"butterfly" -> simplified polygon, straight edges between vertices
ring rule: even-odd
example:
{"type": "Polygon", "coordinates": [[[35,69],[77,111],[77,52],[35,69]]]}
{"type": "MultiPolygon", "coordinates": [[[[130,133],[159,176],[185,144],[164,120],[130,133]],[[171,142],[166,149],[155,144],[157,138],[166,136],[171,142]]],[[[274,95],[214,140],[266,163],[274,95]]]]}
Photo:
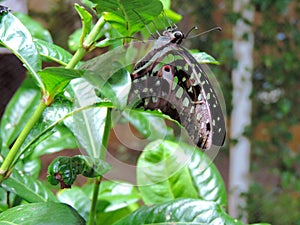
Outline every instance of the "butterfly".
{"type": "Polygon", "coordinates": [[[5,13],[6,13],[10,12],[10,9],[8,7],[1,5],[0,6],[0,14],[5,13]]]}
{"type": "Polygon", "coordinates": [[[155,42],[153,47],[144,57],[135,64],[134,69],[131,75],[132,83],[128,99],[128,104],[137,103],[136,106],[152,110],[159,110],[180,123],[187,131],[192,141],[200,148],[204,150],[208,149],[213,145],[222,146],[226,135],[225,122],[220,103],[208,77],[201,66],[189,52],[189,51],[180,45],[185,37],[183,33],[175,28],[168,28],[155,42]]]}

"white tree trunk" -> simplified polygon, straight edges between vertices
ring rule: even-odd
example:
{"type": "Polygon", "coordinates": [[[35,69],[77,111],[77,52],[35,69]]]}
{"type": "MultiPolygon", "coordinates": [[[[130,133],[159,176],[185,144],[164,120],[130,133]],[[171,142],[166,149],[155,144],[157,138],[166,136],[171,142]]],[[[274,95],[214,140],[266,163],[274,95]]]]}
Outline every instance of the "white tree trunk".
{"type": "Polygon", "coordinates": [[[233,46],[234,56],[237,61],[237,67],[232,71],[233,93],[233,108],[231,116],[231,138],[237,140],[237,143],[230,146],[230,157],[229,180],[229,212],[232,217],[242,217],[243,222],[247,222],[247,214],[239,209],[246,207],[246,201],[240,194],[248,192],[249,186],[250,149],[250,140],[243,135],[245,127],[251,125],[251,113],[252,103],[250,97],[252,89],[252,82],[253,60],[252,55],[254,43],[254,36],[251,28],[251,24],[245,23],[245,19],[252,24],[254,16],[254,11],[250,4],[250,0],[234,0],[234,12],[241,14],[244,19],[239,19],[233,28],[233,46]]]}

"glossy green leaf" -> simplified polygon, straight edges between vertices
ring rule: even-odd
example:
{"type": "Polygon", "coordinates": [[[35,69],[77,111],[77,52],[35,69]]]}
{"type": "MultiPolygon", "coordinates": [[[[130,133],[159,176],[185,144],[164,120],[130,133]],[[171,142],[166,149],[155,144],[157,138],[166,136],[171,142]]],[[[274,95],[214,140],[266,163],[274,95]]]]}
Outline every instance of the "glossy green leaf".
{"type": "Polygon", "coordinates": [[[99,101],[99,99],[95,93],[95,89],[93,86],[83,79],[78,79],[71,82],[70,87],[74,93],[75,98],[76,97],[74,105],[76,109],[77,108],[94,105],[94,107],[90,107],[86,109],[77,112],[73,114],[73,116],[64,121],[66,125],[72,132],[76,138],[79,144],[86,152],[90,156],[96,158],[100,157],[102,149],[102,136],[104,128],[106,116],[107,107],[96,107],[95,103],[99,101]]]}
{"type": "Polygon", "coordinates": [[[29,119],[32,115],[36,107],[39,103],[41,96],[40,92],[34,84],[32,79],[26,79],[19,88],[10,101],[6,108],[3,116],[1,120],[0,135],[1,133],[2,144],[4,147],[8,147],[12,144],[15,139],[19,134],[29,119]]]}
{"type": "Polygon", "coordinates": [[[71,207],[65,204],[49,202],[47,203],[35,203],[17,206],[10,209],[0,214],[0,225],[8,224],[19,225],[59,225],[57,224],[64,225],[62,224],[69,225],[84,225],[86,224],[83,218],[71,207]]]}
{"type": "Polygon", "coordinates": [[[127,0],[123,1],[105,0],[92,0],[92,2],[96,3],[96,10],[98,14],[102,14],[107,22],[111,23],[114,28],[119,31],[122,35],[126,36],[130,36],[139,30],[158,16],[162,12],[163,8],[162,3],[158,0],[127,0]]]}
{"type": "Polygon", "coordinates": [[[30,33],[24,25],[14,16],[10,13],[0,16],[0,43],[10,50],[14,54],[23,62],[28,71],[32,73],[37,80],[38,78],[37,71],[41,69],[41,59],[38,53],[38,51],[33,41],[30,33]]]}
{"type": "Polygon", "coordinates": [[[36,39],[35,38],[34,42],[38,50],[40,55],[50,60],[58,63],[62,65],[67,65],[67,63],[71,60],[72,56],[72,54],[67,51],[59,46],[42,40],[36,39]]]}
{"type": "Polygon", "coordinates": [[[43,27],[40,23],[34,20],[29,16],[27,14],[16,12],[14,12],[14,14],[26,27],[29,31],[31,33],[32,37],[42,40],[43,40],[49,43],[53,43],[53,41],[50,32],[43,27]]]}
{"type": "Polygon", "coordinates": [[[41,117],[32,129],[26,138],[22,146],[23,157],[27,158],[28,156],[33,159],[33,158],[41,156],[41,155],[56,152],[64,149],[77,148],[77,143],[71,131],[65,127],[62,123],[64,117],[68,115],[73,109],[72,102],[60,96],[56,98],[54,102],[50,106],[45,109],[41,117]]]}
{"type": "Polygon", "coordinates": [[[138,161],[137,168],[137,182],[143,199],[146,204],[151,204],[160,203],[179,198],[189,198],[202,199],[216,202],[223,205],[226,205],[226,192],[224,183],[217,169],[206,155],[197,148],[188,145],[184,143],[177,143],[169,141],[158,140],[149,144],[144,150],[138,161]]]}
{"type": "Polygon", "coordinates": [[[84,192],[81,187],[74,186],[70,189],[65,189],[61,190],[57,193],[57,197],[60,202],[67,204],[73,207],[81,216],[87,220],[89,216],[89,213],[91,205],[91,199],[89,198],[89,194],[84,192]]]}
{"type": "Polygon", "coordinates": [[[220,64],[215,58],[208,54],[204,52],[194,52],[192,51],[193,58],[194,57],[197,61],[198,63],[202,64],[206,63],[204,64],[213,64],[218,65],[220,64]]]}
{"type": "Polygon", "coordinates": [[[41,78],[42,79],[47,91],[48,91],[49,95],[53,97],[62,92],[72,79],[78,78],[82,76],[82,72],[78,70],[62,68],[58,67],[49,67],[41,71],[39,71],[39,74],[41,78]]]}
{"type": "Polygon", "coordinates": [[[39,181],[32,177],[20,171],[14,170],[10,177],[2,182],[1,186],[8,191],[9,191],[18,195],[28,202],[38,202],[57,201],[56,198],[52,192],[47,188],[39,181]]]}
{"type": "Polygon", "coordinates": [[[139,225],[170,224],[177,224],[210,225],[218,225],[222,224],[231,225],[243,225],[243,223],[232,218],[227,214],[220,205],[214,202],[201,200],[189,199],[178,199],[163,204],[159,204],[147,207],[147,206],[140,208],[130,215],[118,221],[115,225],[131,225],[129,224],[139,225]]]}
{"type": "Polygon", "coordinates": [[[40,157],[40,156],[53,153],[58,152],[65,149],[74,149],[78,147],[77,144],[75,137],[69,129],[62,125],[60,126],[56,126],[55,128],[55,132],[51,135],[43,140],[37,144],[30,156],[32,158],[40,157]]]}

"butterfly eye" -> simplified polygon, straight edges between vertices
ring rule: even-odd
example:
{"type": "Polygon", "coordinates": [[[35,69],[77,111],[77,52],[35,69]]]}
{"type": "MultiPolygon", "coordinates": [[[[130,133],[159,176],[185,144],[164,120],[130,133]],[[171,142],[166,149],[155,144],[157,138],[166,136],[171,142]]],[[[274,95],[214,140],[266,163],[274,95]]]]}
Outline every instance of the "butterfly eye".
{"type": "Polygon", "coordinates": [[[178,31],[177,30],[174,34],[174,37],[177,39],[182,39],[184,35],[183,34],[182,32],[178,31]]]}

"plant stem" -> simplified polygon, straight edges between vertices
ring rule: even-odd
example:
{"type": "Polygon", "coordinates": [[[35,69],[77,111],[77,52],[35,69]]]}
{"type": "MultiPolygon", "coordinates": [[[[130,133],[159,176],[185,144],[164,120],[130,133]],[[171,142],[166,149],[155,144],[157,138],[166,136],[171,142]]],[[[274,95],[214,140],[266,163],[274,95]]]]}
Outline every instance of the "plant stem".
{"type": "Polygon", "coordinates": [[[96,40],[97,36],[104,25],[105,23],[105,21],[103,17],[101,17],[97,22],[93,28],[84,41],[78,49],[70,61],[67,65],[66,68],[74,68],[77,64],[83,57],[92,45],[96,40]]]}
{"type": "Polygon", "coordinates": [[[93,225],[97,223],[95,223],[96,215],[97,204],[99,189],[100,191],[100,187],[102,176],[95,178],[94,182],[94,186],[92,199],[90,211],[88,222],[88,224],[86,225],[93,225]]]}
{"type": "MultiPolygon", "coordinates": [[[[111,108],[107,108],[107,112],[106,117],[104,130],[102,140],[102,142],[100,154],[100,159],[105,160],[108,143],[111,126],[111,108]]],[[[97,223],[95,223],[96,213],[96,209],[99,191],[101,182],[102,176],[101,177],[97,177],[95,180],[93,194],[92,202],[91,205],[89,218],[88,223],[87,225],[93,225],[97,223]]]]}
{"type": "Polygon", "coordinates": [[[21,132],[8,154],[0,168],[0,183],[6,178],[8,177],[10,173],[12,168],[11,165],[15,158],[19,150],[25,139],[42,114],[44,110],[47,106],[43,101],[41,101],[38,106],[33,115],[32,115],[22,131],[21,132]]]}

